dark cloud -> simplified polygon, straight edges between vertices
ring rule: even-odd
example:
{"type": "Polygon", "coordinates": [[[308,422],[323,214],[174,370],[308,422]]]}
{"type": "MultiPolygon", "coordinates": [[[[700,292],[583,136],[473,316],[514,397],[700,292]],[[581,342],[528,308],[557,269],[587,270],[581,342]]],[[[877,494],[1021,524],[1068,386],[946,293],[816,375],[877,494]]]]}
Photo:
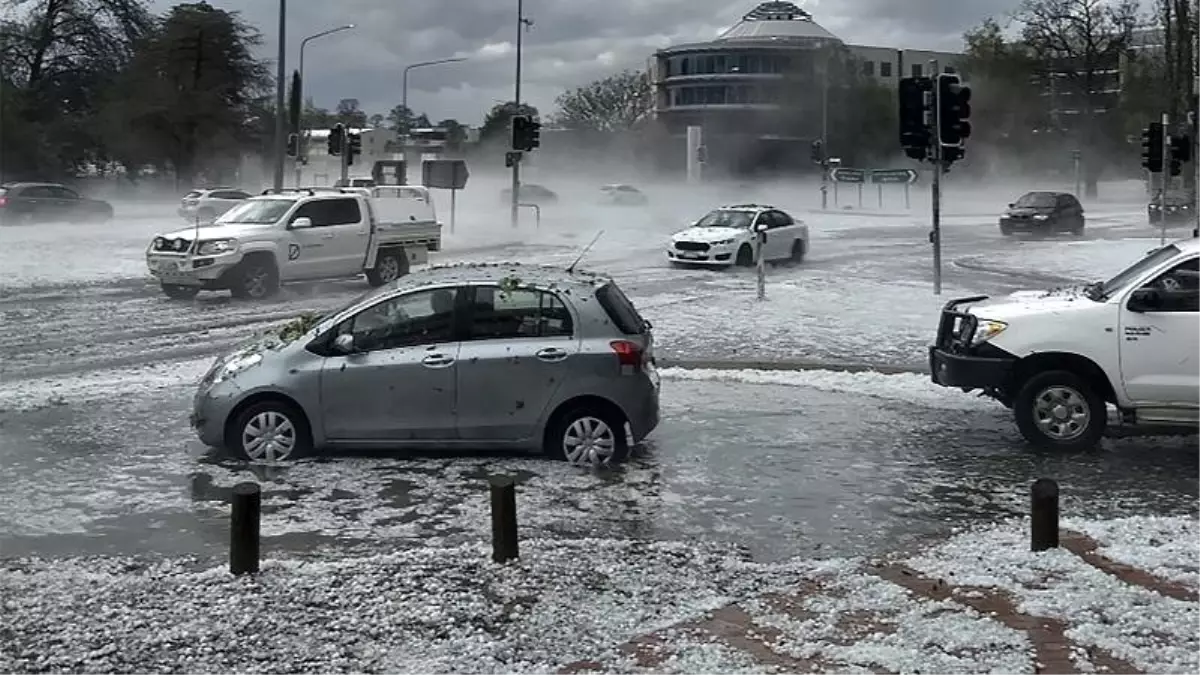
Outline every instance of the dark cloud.
{"type": "MultiPolygon", "coordinates": [[[[448,57],[468,57],[470,61],[411,71],[409,83],[409,104],[436,119],[452,117],[477,125],[491,105],[513,97],[516,0],[290,0],[288,22],[288,70],[296,66],[299,42],[304,36],[345,23],[355,23],[357,29],[309,43],[306,53],[306,89],[320,105],[332,108],[341,98],[357,98],[368,112],[384,113],[401,100],[402,70],[410,63],[448,57]]],[[[525,33],[523,99],[550,113],[554,98],[564,90],[624,68],[641,68],[659,46],[711,38],[757,4],[751,0],[525,0],[525,14],[534,21],[533,29],[525,33]]],[[[813,13],[816,21],[849,43],[921,49],[955,50],[961,48],[961,34],[988,16],[1005,16],[1020,0],[810,0],[799,3],[813,13]]],[[[211,4],[236,12],[264,33],[264,57],[275,58],[279,0],[210,0],[211,4]]],[[[156,10],[170,6],[169,0],[152,0],[156,10]]]]}

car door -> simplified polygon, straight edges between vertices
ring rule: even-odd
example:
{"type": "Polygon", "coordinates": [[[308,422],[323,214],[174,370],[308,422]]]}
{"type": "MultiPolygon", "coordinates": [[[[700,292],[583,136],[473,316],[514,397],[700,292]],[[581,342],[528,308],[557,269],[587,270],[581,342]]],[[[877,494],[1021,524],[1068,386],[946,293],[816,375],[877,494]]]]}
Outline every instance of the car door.
{"type": "Polygon", "coordinates": [[[87,204],[81,200],[79,194],[67,188],[59,186],[53,186],[45,188],[49,194],[47,202],[51,204],[56,219],[73,220],[82,218],[88,215],[85,210],[87,204]]]}
{"type": "Polygon", "coordinates": [[[334,276],[343,276],[356,274],[362,269],[370,239],[369,220],[368,215],[360,207],[360,201],[352,197],[336,197],[327,200],[328,215],[326,227],[327,233],[323,240],[326,244],[326,254],[330,260],[330,274],[334,276]],[[327,234],[333,234],[332,239],[327,234]]]}
{"type": "Polygon", "coordinates": [[[317,279],[338,276],[345,253],[339,250],[339,245],[345,243],[337,241],[340,229],[333,224],[345,218],[344,211],[340,211],[332,199],[313,199],[300,205],[289,218],[289,232],[287,258],[282,270],[284,279],[317,279]],[[291,228],[298,218],[309,218],[312,226],[304,228],[291,228]]]}
{"type": "Polygon", "coordinates": [[[401,442],[444,441],[456,438],[456,381],[460,344],[457,340],[456,304],[461,289],[450,287],[414,291],[384,299],[339,324],[334,330],[335,335],[350,334],[354,338],[355,352],[326,358],[320,378],[321,420],[327,437],[336,442],[401,442]]]}
{"type": "Polygon", "coordinates": [[[1129,309],[1129,294],[1122,300],[1120,317],[1121,331],[1120,355],[1122,380],[1128,397],[1138,405],[1177,404],[1195,406],[1200,404],[1200,295],[1200,257],[1193,257],[1176,265],[1140,288],[1157,290],[1163,302],[1156,311],[1135,312],[1129,309]]]}
{"type": "Polygon", "coordinates": [[[19,196],[19,202],[22,206],[21,211],[30,215],[31,219],[37,221],[47,221],[58,220],[62,218],[62,213],[58,203],[51,192],[48,186],[35,185],[23,188],[19,196]]]}
{"type": "Polygon", "coordinates": [[[787,214],[777,210],[771,210],[768,214],[770,224],[768,248],[770,253],[769,260],[776,260],[790,258],[792,246],[795,236],[795,226],[793,220],[787,214]]]}
{"type": "Polygon", "coordinates": [[[493,285],[479,285],[468,288],[467,309],[457,371],[459,437],[464,440],[504,442],[531,438],[537,431],[537,426],[566,378],[570,376],[573,360],[580,350],[580,340],[576,330],[577,323],[568,307],[556,292],[531,288],[507,290],[493,285]]]}

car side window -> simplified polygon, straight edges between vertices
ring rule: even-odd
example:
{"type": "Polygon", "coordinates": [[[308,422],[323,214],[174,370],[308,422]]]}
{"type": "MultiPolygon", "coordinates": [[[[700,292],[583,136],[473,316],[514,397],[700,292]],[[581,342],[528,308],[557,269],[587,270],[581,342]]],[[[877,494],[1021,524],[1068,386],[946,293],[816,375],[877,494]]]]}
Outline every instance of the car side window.
{"type": "Polygon", "coordinates": [[[48,187],[42,186],[27,187],[22,193],[21,196],[26,198],[37,199],[41,199],[54,197],[54,195],[48,187]]]}
{"type": "Polygon", "coordinates": [[[495,286],[479,286],[474,289],[471,318],[468,329],[469,340],[573,336],[573,322],[570,312],[561,299],[554,293],[532,289],[505,290],[495,286]]]}
{"type": "Polygon", "coordinates": [[[79,199],[79,195],[70,189],[63,187],[51,187],[46,189],[48,189],[53,197],[60,199],[79,199]]]}
{"type": "Polygon", "coordinates": [[[226,200],[235,200],[246,199],[250,195],[236,191],[217,191],[210,194],[210,198],[226,200]]]}
{"type": "Polygon", "coordinates": [[[362,219],[357,199],[330,199],[325,202],[328,210],[327,217],[328,220],[327,225],[342,225],[359,223],[362,219]]]}
{"type": "Polygon", "coordinates": [[[792,218],[784,212],[778,211],[773,211],[772,214],[774,222],[774,227],[785,227],[794,224],[792,218]]]}
{"type": "Polygon", "coordinates": [[[454,315],[458,289],[443,288],[400,295],[371,306],[339,325],[336,334],[352,334],[356,348],[363,351],[376,351],[448,342],[454,338],[454,315]]]}
{"type": "Polygon", "coordinates": [[[1192,258],[1182,262],[1143,286],[1143,289],[1156,291],[1161,299],[1161,304],[1157,311],[1166,312],[1200,312],[1200,258],[1192,258]]]}

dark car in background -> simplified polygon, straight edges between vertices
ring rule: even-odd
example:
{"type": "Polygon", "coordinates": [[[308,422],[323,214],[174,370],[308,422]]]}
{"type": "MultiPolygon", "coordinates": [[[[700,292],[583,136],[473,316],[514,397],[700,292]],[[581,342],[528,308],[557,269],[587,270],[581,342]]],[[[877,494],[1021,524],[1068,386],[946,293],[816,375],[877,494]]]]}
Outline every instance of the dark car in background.
{"type": "Polygon", "coordinates": [[[1165,196],[1161,190],[1151,199],[1147,207],[1147,213],[1150,224],[1184,224],[1191,223],[1195,217],[1195,197],[1193,192],[1180,190],[1167,190],[1165,196]]]}
{"type": "MultiPolygon", "coordinates": [[[[518,202],[541,205],[557,203],[558,199],[558,194],[545,187],[537,184],[527,183],[521,183],[518,195],[518,202]]],[[[501,191],[502,202],[510,203],[512,198],[512,188],[507,188],[501,191]]]]}
{"type": "Polygon", "coordinates": [[[635,187],[627,184],[611,184],[600,187],[601,193],[601,203],[612,205],[639,206],[648,204],[648,199],[646,195],[635,187]]]}
{"type": "Polygon", "coordinates": [[[112,206],[105,201],[86,198],[64,185],[53,183],[16,182],[0,185],[0,224],[19,224],[35,222],[65,221],[72,222],[106,222],[114,216],[112,206]]]}
{"type": "Polygon", "coordinates": [[[1005,237],[1018,232],[1034,234],[1052,234],[1062,232],[1068,232],[1075,235],[1082,235],[1085,227],[1084,211],[1079,201],[1070,193],[1046,191],[1033,191],[1023,195],[1015,202],[1009,204],[1007,210],[1001,217],[999,223],[1001,232],[1005,237]]]}

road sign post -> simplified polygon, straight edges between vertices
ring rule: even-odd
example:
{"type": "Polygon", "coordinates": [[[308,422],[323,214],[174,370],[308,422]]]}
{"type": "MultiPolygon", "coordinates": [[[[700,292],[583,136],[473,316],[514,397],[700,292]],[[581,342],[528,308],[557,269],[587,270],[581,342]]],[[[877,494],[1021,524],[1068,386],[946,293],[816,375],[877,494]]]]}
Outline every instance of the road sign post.
{"type": "Polygon", "coordinates": [[[838,187],[840,183],[857,184],[858,188],[858,196],[859,206],[861,209],[862,203],[862,192],[863,184],[866,180],[866,171],[862,169],[837,167],[831,170],[830,175],[834,185],[834,198],[835,206],[838,205],[838,187]]]}
{"type": "Polygon", "coordinates": [[[422,183],[425,187],[451,190],[450,211],[450,231],[454,233],[456,222],[456,197],[457,191],[464,188],[469,178],[470,173],[465,161],[460,159],[438,159],[423,161],[422,170],[422,183]]]}
{"type": "Polygon", "coordinates": [[[919,176],[917,171],[909,169],[877,169],[870,172],[870,182],[876,184],[878,189],[878,201],[880,209],[884,206],[883,195],[883,188],[885,184],[900,184],[904,185],[906,208],[909,208],[909,185],[915,182],[919,176]]]}

